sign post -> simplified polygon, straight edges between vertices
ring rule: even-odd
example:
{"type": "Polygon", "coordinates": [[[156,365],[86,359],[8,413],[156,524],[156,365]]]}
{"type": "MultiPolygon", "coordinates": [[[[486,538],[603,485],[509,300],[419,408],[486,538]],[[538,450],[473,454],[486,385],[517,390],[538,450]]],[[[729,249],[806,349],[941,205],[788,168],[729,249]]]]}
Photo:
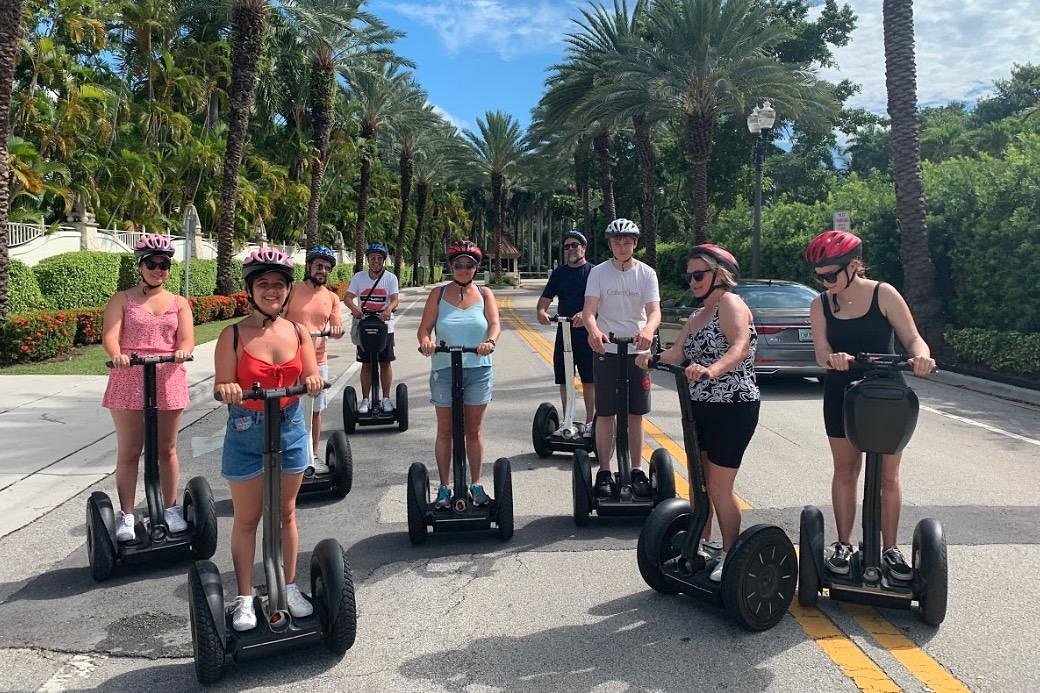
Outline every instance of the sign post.
{"type": "Polygon", "coordinates": [[[846,211],[837,211],[833,213],[833,229],[847,232],[851,232],[851,219],[850,212],[846,211]]]}

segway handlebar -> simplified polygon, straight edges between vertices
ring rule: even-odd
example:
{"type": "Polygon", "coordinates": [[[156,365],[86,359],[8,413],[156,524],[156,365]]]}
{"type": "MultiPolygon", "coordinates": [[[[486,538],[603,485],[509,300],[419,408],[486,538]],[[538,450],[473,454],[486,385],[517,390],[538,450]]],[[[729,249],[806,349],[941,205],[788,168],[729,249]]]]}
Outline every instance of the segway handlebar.
{"type": "Polygon", "coordinates": [[[609,333],[608,338],[609,342],[619,345],[624,344],[632,344],[636,341],[636,337],[618,337],[613,333],[609,333]]]}
{"type": "Polygon", "coordinates": [[[856,356],[854,361],[849,363],[850,371],[858,373],[864,373],[870,371],[885,371],[890,372],[899,371],[912,372],[913,368],[906,356],[897,354],[872,353],[860,352],[856,356]]]}
{"type": "MultiPolygon", "coordinates": [[[[307,393],[307,387],[304,385],[300,385],[284,388],[264,389],[260,387],[259,383],[254,383],[251,389],[243,391],[242,400],[260,400],[279,399],[283,397],[299,396],[307,393]]],[[[329,382],[324,382],[322,389],[328,389],[332,386],[329,382]]],[[[218,393],[214,393],[214,399],[218,401],[224,401],[219,397],[218,393]]]]}
{"type": "Polygon", "coordinates": [[[575,316],[565,316],[556,314],[558,315],[550,315],[549,318],[550,322],[556,322],[560,323],[564,322],[571,323],[575,316]]]}
{"type": "MultiPolygon", "coordinates": [[[[453,346],[446,345],[443,341],[434,348],[434,353],[449,353],[455,351],[459,351],[465,353],[477,353],[477,349],[474,347],[470,347],[458,345],[451,345],[453,346]]],[[[421,349],[419,349],[419,350],[421,354],[421,349]]]]}
{"type": "Polygon", "coordinates": [[[309,335],[312,338],[321,338],[333,336],[331,330],[323,330],[325,331],[314,332],[310,332],[309,335]]]}
{"type": "MultiPolygon", "coordinates": [[[[176,362],[175,355],[143,356],[133,353],[130,358],[130,365],[141,365],[154,364],[171,363],[176,362]]],[[[107,368],[113,368],[114,364],[110,359],[106,363],[107,368]]],[[[193,355],[188,355],[183,361],[193,361],[193,355]]]]}

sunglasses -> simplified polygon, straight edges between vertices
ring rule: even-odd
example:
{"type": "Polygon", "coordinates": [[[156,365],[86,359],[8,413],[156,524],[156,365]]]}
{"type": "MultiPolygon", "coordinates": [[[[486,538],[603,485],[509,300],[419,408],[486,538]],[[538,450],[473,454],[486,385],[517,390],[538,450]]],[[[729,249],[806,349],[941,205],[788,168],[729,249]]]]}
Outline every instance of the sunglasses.
{"type": "Polygon", "coordinates": [[[697,271],[689,272],[684,273],[685,282],[688,283],[692,281],[700,281],[707,275],[713,272],[713,270],[701,270],[697,271]]]}
{"type": "Polygon", "coordinates": [[[168,271],[171,267],[171,263],[168,261],[154,261],[149,259],[144,261],[146,268],[150,270],[157,270],[168,271]]]}
{"type": "Polygon", "coordinates": [[[471,270],[476,268],[478,266],[474,263],[466,262],[452,262],[452,268],[456,270],[471,270]]]}
{"type": "Polygon", "coordinates": [[[839,275],[844,272],[848,265],[841,265],[839,269],[832,272],[820,273],[819,272],[815,273],[815,278],[822,283],[832,284],[836,282],[839,275]]]}
{"type": "Polygon", "coordinates": [[[569,249],[576,248],[580,247],[580,244],[576,242],[572,242],[574,243],[566,243],[562,245],[563,250],[564,249],[569,249]]]}

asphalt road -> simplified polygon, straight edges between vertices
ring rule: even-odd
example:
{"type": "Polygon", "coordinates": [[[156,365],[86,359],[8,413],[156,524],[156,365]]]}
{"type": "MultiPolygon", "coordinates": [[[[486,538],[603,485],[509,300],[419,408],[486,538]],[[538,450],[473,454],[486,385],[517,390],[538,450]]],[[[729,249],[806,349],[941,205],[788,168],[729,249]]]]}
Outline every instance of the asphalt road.
{"type": "MultiPolygon", "coordinates": [[[[435,535],[419,548],[409,545],[405,525],[405,474],[411,461],[432,463],[433,408],[428,402],[428,363],[412,346],[423,294],[405,292],[394,379],[410,385],[411,430],[364,428],[350,438],[355,462],[354,488],[343,501],[316,498],[300,505],[301,582],[306,583],[310,551],[321,538],[335,536],[347,550],[357,588],[359,615],[357,644],[340,660],[316,646],[285,656],[231,667],[218,689],[303,690],[736,690],[1039,690],[1040,587],[1033,578],[1040,570],[1040,471],[1037,466],[1040,409],[932,382],[913,381],[923,404],[917,431],[904,457],[901,543],[908,545],[915,521],[927,515],[941,519],[949,542],[951,584],[948,618],[938,630],[925,626],[912,613],[840,606],[823,599],[818,609],[793,608],[774,630],[757,635],[742,631],[721,611],[686,598],[658,595],[642,583],[634,557],[640,522],[596,520],[580,530],[571,521],[570,458],[537,459],[531,448],[530,423],[539,401],[558,401],[544,350],[553,332],[534,323],[535,290],[499,292],[505,320],[496,355],[496,398],[486,413],[486,470],[501,455],[512,459],[516,522],[515,538],[503,543],[492,534],[435,535]]],[[[128,568],[99,584],[88,575],[83,518],[86,498],[95,488],[115,493],[110,476],[0,540],[0,689],[184,690],[196,688],[187,606],[186,560],[128,568]]],[[[821,421],[820,386],[809,381],[763,382],[762,420],[737,480],[737,492],[748,504],[743,523],[777,522],[797,541],[798,512],[808,502],[823,508],[830,537],[830,463],[821,421]]],[[[227,415],[217,408],[191,424],[179,438],[184,478],[203,473],[215,488],[221,539],[215,557],[228,594],[234,591],[229,549],[231,509],[227,486],[219,475],[219,440],[227,415]]],[[[650,419],[660,437],[681,441],[677,400],[664,374],[657,374],[650,419]]],[[[344,341],[333,348],[332,372],[351,377],[352,350],[344,341]]],[[[328,412],[326,431],[340,427],[339,397],[328,412]]]]}

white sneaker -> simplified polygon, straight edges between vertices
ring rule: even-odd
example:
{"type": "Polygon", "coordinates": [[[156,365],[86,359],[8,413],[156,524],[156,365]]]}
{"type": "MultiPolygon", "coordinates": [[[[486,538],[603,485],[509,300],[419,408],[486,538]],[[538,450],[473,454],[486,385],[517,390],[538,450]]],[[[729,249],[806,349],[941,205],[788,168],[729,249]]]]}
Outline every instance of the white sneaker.
{"type": "Polygon", "coordinates": [[[313,606],[303,595],[298,587],[295,583],[291,583],[286,586],[286,599],[290,613],[294,618],[300,618],[308,616],[313,613],[313,606]]]}
{"type": "Polygon", "coordinates": [[[724,567],[724,563],[726,556],[726,552],[723,551],[719,553],[719,560],[712,572],[709,579],[714,582],[721,582],[724,567]]]}
{"type": "Polygon", "coordinates": [[[382,411],[388,413],[394,411],[394,404],[391,399],[387,397],[388,398],[383,398],[381,405],[382,411]]]}
{"type": "Polygon", "coordinates": [[[712,554],[722,550],[722,542],[718,540],[710,540],[706,541],[702,538],[699,542],[698,554],[706,559],[710,559],[712,554]]]}
{"type": "Polygon", "coordinates": [[[582,436],[587,439],[592,439],[594,431],[593,426],[593,422],[586,422],[583,431],[582,436]]]}
{"type": "Polygon", "coordinates": [[[232,618],[232,625],[234,630],[239,632],[250,630],[256,627],[257,623],[253,597],[250,595],[239,595],[232,604],[233,613],[232,618]]]}
{"type": "Polygon", "coordinates": [[[127,514],[120,511],[120,515],[117,520],[116,537],[118,542],[132,542],[136,540],[135,527],[135,517],[133,513],[127,514]]]}
{"type": "Polygon", "coordinates": [[[370,412],[371,406],[371,402],[369,398],[364,398],[358,406],[357,412],[361,414],[366,414],[370,412]]]}
{"type": "Polygon", "coordinates": [[[329,465],[319,457],[315,456],[312,461],[311,466],[315,475],[327,474],[331,471],[329,465]]]}
{"type": "Polygon", "coordinates": [[[168,530],[172,533],[178,533],[184,531],[189,527],[183,516],[180,506],[173,506],[166,509],[164,513],[164,517],[168,530]]]}

